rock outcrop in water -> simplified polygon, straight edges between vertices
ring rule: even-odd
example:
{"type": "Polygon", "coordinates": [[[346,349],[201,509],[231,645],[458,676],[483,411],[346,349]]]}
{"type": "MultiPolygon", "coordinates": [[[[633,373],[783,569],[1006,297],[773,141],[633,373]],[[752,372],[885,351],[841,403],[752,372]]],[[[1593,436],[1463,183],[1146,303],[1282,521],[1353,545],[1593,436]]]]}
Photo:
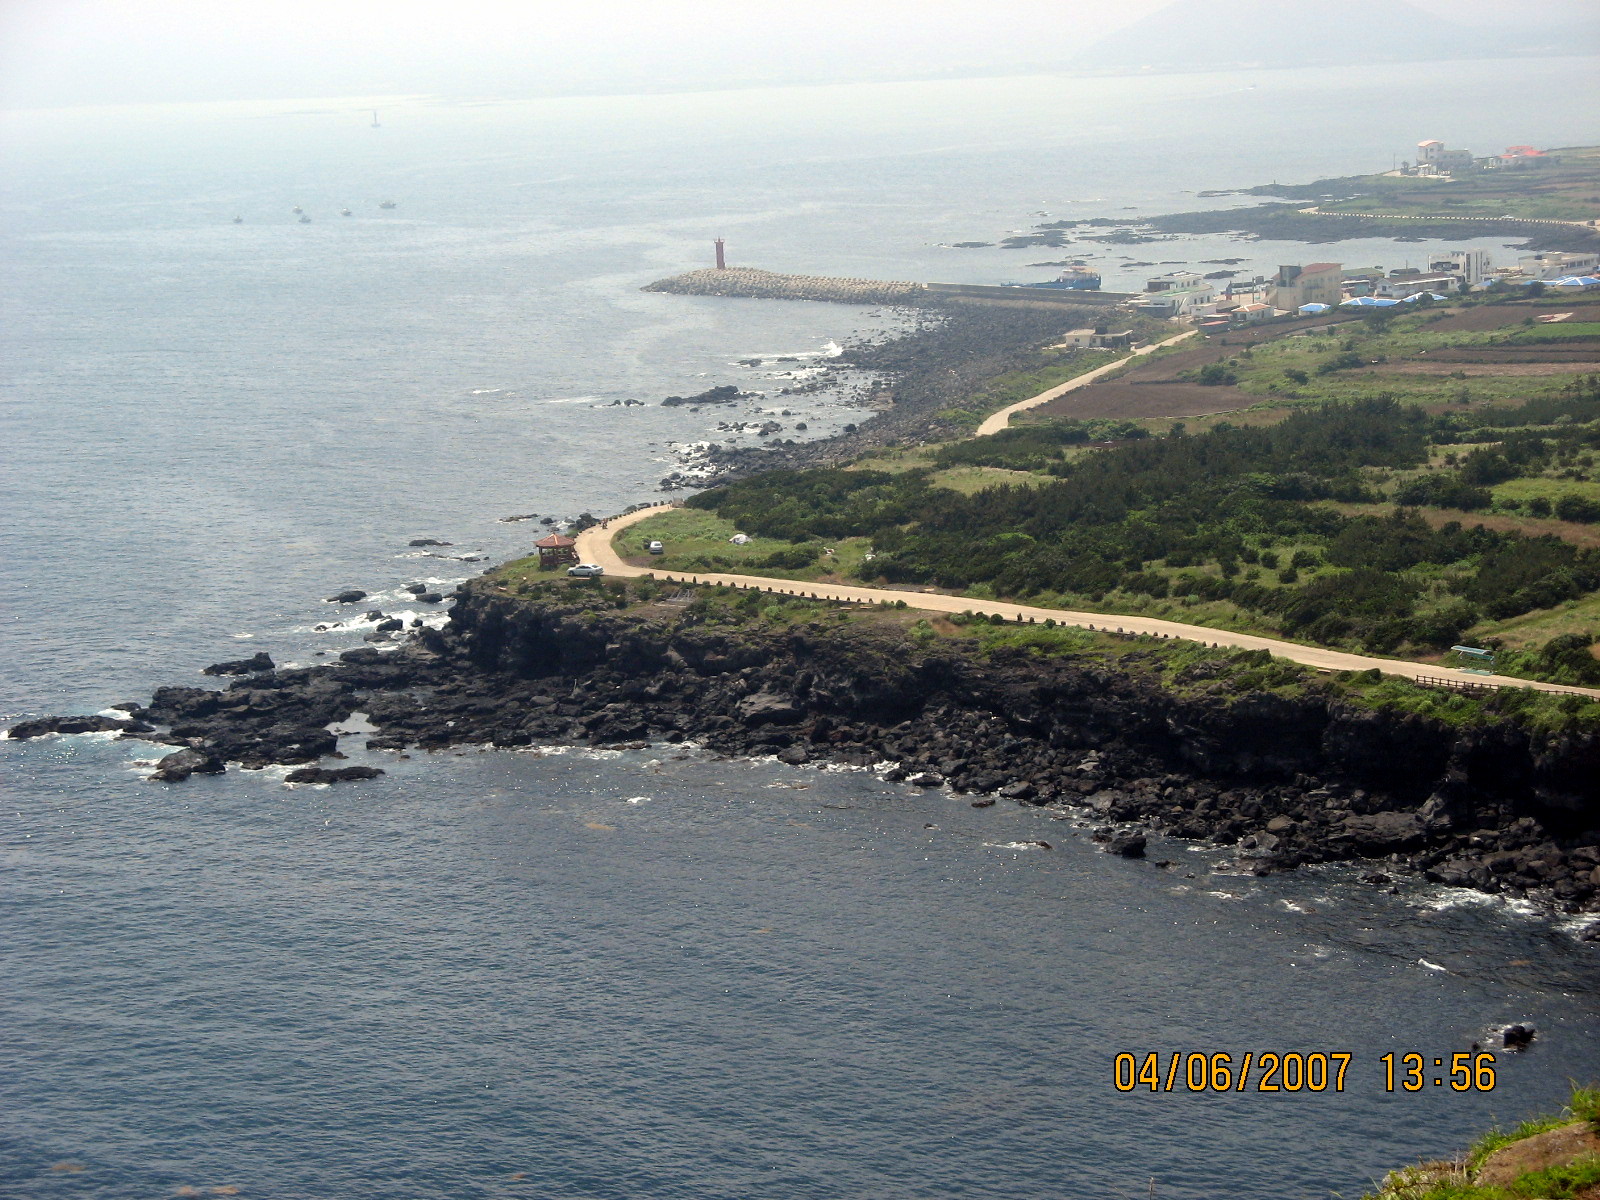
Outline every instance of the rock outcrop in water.
{"type": "MultiPolygon", "coordinates": [[[[566,740],[596,744],[696,740],[727,754],[879,765],[888,778],[1034,805],[1087,810],[1104,824],[1096,834],[1110,852],[1135,858],[1144,852],[1143,826],[1230,846],[1239,864],[1258,873],[1326,860],[1377,858],[1448,884],[1516,895],[1537,894],[1570,911],[1600,911],[1600,738],[1592,732],[1540,732],[1512,721],[1459,728],[1421,717],[1357,707],[1313,688],[1292,700],[1271,692],[1177,692],[1134,670],[1111,670],[1090,660],[1003,650],[983,655],[972,643],[946,638],[920,648],[898,627],[816,622],[795,626],[707,624],[691,610],[655,607],[640,614],[605,613],[512,597],[481,579],[464,588],[447,628],[424,631],[400,651],[350,650],[335,665],[252,674],[221,691],[168,686],[131,714],[157,740],[187,749],[162,761],[160,778],[179,778],[220,765],[314,764],[337,747],[328,726],[361,710],[378,729],[367,745],[381,751],[481,742],[509,748],[566,740]]],[[[98,717],[28,723],[42,731],[114,724],[98,717]]],[[[333,778],[317,767],[305,779],[333,778]]]]}

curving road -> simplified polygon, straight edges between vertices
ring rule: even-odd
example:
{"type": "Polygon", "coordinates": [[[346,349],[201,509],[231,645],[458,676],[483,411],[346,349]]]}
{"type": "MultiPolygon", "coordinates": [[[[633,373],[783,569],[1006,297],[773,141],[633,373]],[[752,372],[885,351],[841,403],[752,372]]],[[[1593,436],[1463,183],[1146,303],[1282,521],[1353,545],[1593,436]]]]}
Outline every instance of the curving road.
{"type": "Polygon", "coordinates": [[[784,580],[744,575],[665,572],[626,563],[614,548],[613,538],[626,528],[675,506],[663,503],[612,519],[577,535],[579,561],[600,564],[609,575],[628,577],[651,576],[688,583],[758,589],[768,592],[855,603],[903,602],[910,608],[947,614],[969,612],[1040,622],[1050,618],[1059,623],[1101,630],[1191,640],[1214,646],[1265,650],[1280,657],[1322,670],[1378,670],[1382,673],[1411,679],[1428,678],[1600,697],[1600,689],[1550,684],[1494,675],[1464,675],[1440,665],[1369,657],[1263,637],[1147,617],[1110,615],[1055,609],[924,592],[784,580]]]}
{"type": "Polygon", "coordinates": [[[1115,360],[1103,366],[1036,395],[1008,406],[987,417],[977,429],[976,436],[988,436],[1006,429],[1013,414],[1038,406],[1094,382],[1135,359],[1194,336],[1199,331],[1191,329],[1174,337],[1139,348],[1128,358],[1115,360]]]}

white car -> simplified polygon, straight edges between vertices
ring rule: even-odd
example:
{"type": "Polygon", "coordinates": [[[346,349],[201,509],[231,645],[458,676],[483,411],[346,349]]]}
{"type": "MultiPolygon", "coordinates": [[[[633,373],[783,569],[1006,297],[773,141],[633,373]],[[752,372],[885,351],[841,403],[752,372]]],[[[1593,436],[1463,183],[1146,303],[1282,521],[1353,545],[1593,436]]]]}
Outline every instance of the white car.
{"type": "Polygon", "coordinates": [[[569,568],[567,572],[568,576],[572,577],[587,578],[604,576],[604,568],[596,564],[579,564],[569,568]]]}
{"type": "Polygon", "coordinates": [[[664,544],[659,540],[650,540],[647,545],[647,552],[653,555],[665,554],[664,544]]]}

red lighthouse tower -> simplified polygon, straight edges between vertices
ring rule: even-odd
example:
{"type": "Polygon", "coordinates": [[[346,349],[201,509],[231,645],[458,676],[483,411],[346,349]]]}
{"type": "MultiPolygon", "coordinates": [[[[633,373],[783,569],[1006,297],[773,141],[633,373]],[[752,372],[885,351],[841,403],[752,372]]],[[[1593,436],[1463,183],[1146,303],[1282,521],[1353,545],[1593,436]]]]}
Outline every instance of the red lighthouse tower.
{"type": "Polygon", "coordinates": [[[724,244],[724,239],[717,237],[714,241],[716,270],[725,270],[726,266],[724,244]]]}

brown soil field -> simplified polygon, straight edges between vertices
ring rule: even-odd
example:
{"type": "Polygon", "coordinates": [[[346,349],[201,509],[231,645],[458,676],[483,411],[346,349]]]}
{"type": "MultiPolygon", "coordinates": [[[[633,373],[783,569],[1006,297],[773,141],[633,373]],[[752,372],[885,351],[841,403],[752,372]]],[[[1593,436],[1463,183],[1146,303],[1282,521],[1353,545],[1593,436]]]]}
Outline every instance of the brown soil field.
{"type": "Polygon", "coordinates": [[[1525,317],[1538,315],[1540,310],[1526,303],[1516,304],[1497,304],[1455,310],[1436,322],[1432,322],[1423,327],[1430,331],[1449,332],[1485,332],[1518,325],[1525,317]]]}
{"type": "Polygon", "coordinates": [[[1148,417],[1189,417],[1241,410],[1261,402],[1261,398],[1232,387],[1206,386],[1184,381],[1118,379],[1070,392],[1045,404],[1018,414],[1013,419],[1013,425],[1056,419],[1088,419],[1095,418],[1134,419],[1148,417]]]}
{"type": "Polygon", "coordinates": [[[1455,310],[1440,320],[1427,326],[1429,330],[1449,332],[1484,332],[1519,325],[1526,317],[1544,315],[1557,311],[1573,311],[1572,321],[1592,321],[1595,310],[1600,308],[1600,300],[1588,293],[1563,299],[1555,306],[1525,302],[1477,306],[1455,310]]]}
{"type": "Polygon", "coordinates": [[[1568,363],[1532,362],[1500,362],[1435,360],[1427,362],[1391,363],[1343,373],[1349,375],[1461,376],[1465,380],[1486,378],[1568,376],[1582,374],[1582,367],[1568,363]]]}
{"type": "Polygon", "coordinates": [[[1470,346],[1439,349],[1428,353],[1429,362],[1455,363],[1511,364],[1542,363],[1562,365],[1571,370],[1583,370],[1586,365],[1600,363],[1600,338],[1593,341],[1539,345],[1482,347],[1470,346]]]}

